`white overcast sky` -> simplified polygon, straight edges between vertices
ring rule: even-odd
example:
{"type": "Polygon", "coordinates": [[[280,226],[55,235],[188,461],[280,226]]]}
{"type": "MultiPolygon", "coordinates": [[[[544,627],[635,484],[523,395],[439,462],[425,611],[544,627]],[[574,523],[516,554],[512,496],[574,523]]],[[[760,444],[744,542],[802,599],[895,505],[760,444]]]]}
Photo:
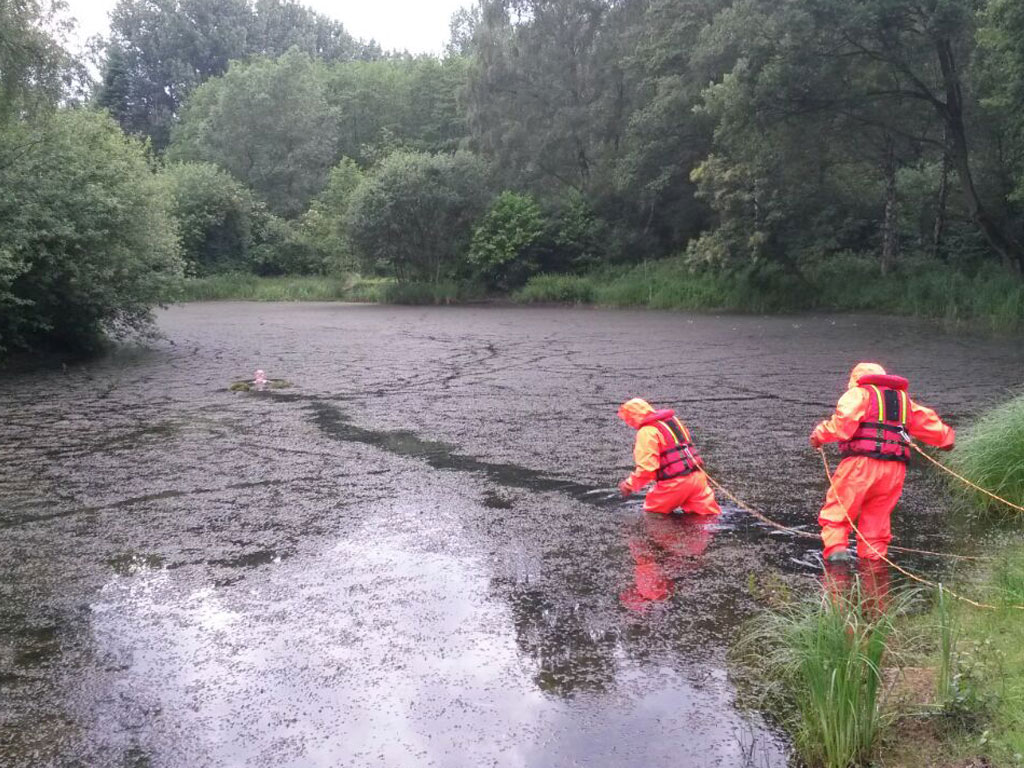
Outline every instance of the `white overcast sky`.
{"type": "MultiPolygon", "coordinates": [[[[469,4],[469,0],[305,0],[303,4],[341,21],[349,33],[357,38],[374,39],[386,50],[407,50],[413,53],[441,53],[448,39],[450,18],[454,12],[464,5],[469,4]]],[[[96,34],[106,34],[108,27],[108,15],[117,0],[67,0],[71,13],[79,22],[79,36],[82,41],[96,34]]]]}

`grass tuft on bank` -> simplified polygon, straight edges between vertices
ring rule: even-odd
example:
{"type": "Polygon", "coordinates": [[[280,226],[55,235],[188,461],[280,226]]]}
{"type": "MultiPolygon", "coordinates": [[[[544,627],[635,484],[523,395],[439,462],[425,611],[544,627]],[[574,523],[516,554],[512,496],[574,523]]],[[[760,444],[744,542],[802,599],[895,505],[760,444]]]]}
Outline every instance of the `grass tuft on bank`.
{"type": "MultiPolygon", "coordinates": [[[[987,413],[959,438],[957,448],[952,457],[955,469],[977,484],[1016,504],[1024,506],[1024,396],[1019,396],[987,413]]],[[[971,490],[953,480],[958,491],[965,495],[976,507],[996,515],[1019,517],[1024,525],[1024,513],[1017,512],[981,493],[971,490]]]]}
{"type": "Polygon", "coordinates": [[[877,601],[864,594],[858,579],[850,585],[826,591],[815,597],[796,600],[768,611],[748,624],[736,648],[736,657],[744,671],[745,685],[752,688],[759,705],[773,714],[792,735],[795,750],[804,764],[821,768],[847,768],[852,765],[866,765],[874,753],[887,719],[882,706],[886,665],[892,661],[895,630],[894,618],[900,614],[910,598],[897,598],[882,610],[877,601]]]}

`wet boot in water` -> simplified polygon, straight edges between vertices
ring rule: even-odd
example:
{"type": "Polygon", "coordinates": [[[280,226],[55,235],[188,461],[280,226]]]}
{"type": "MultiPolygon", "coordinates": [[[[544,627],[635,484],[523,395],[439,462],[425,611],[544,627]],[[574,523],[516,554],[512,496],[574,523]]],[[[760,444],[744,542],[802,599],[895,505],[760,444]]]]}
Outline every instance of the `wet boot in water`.
{"type": "Polygon", "coordinates": [[[839,549],[829,555],[825,560],[830,564],[848,564],[854,562],[855,558],[849,551],[848,549],[839,549]]]}

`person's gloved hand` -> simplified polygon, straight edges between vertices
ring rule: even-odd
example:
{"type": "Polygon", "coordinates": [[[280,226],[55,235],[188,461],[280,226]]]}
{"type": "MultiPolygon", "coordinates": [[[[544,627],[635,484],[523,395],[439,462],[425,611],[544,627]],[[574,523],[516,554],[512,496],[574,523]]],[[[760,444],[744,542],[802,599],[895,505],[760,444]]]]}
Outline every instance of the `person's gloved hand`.
{"type": "Polygon", "coordinates": [[[809,443],[812,448],[817,449],[821,448],[823,444],[821,440],[818,437],[816,432],[812,432],[809,438],[809,443]]]}
{"type": "Polygon", "coordinates": [[[623,480],[619,485],[619,490],[623,498],[629,497],[633,492],[632,488],[629,484],[628,480],[623,480]]]}

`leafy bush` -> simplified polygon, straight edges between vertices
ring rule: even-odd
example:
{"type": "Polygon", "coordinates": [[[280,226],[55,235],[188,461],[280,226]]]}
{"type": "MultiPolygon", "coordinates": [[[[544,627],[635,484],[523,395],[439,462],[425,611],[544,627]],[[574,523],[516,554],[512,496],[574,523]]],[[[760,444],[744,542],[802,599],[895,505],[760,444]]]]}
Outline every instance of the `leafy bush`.
{"type": "Polygon", "coordinates": [[[500,195],[475,229],[469,251],[469,260],[479,275],[490,288],[506,291],[521,286],[538,268],[538,247],[545,234],[546,222],[540,207],[532,196],[506,191],[500,195]]]}
{"type": "Polygon", "coordinates": [[[262,276],[297,275],[318,274],[325,271],[325,265],[322,256],[295,225],[273,214],[261,204],[254,207],[253,218],[253,236],[254,244],[250,252],[248,268],[255,274],[262,276]]]}
{"type": "Polygon", "coordinates": [[[582,194],[573,192],[563,201],[561,207],[553,217],[549,235],[551,246],[540,264],[545,271],[578,273],[597,266],[607,254],[607,227],[604,221],[598,217],[582,194]]]}
{"type": "Polygon", "coordinates": [[[126,138],[108,116],[90,111],[65,109],[31,123],[0,127],[0,348],[32,348],[48,345],[79,349],[93,345],[105,332],[117,336],[146,329],[151,319],[151,306],[172,295],[183,271],[170,207],[147,163],[141,144],[126,138]]]}
{"type": "Polygon", "coordinates": [[[402,152],[389,155],[375,172],[363,179],[352,196],[345,222],[348,239],[366,271],[380,270],[395,276],[401,281],[438,281],[454,276],[468,248],[473,224],[488,205],[487,165],[477,157],[462,153],[452,156],[402,152]]]}
{"type": "Polygon", "coordinates": [[[209,163],[182,163],[167,165],[158,176],[171,201],[173,214],[177,222],[182,251],[188,265],[195,274],[205,274],[242,268],[247,262],[252,241],[253,200],[250,192],[226,172],[209,163]]]}

